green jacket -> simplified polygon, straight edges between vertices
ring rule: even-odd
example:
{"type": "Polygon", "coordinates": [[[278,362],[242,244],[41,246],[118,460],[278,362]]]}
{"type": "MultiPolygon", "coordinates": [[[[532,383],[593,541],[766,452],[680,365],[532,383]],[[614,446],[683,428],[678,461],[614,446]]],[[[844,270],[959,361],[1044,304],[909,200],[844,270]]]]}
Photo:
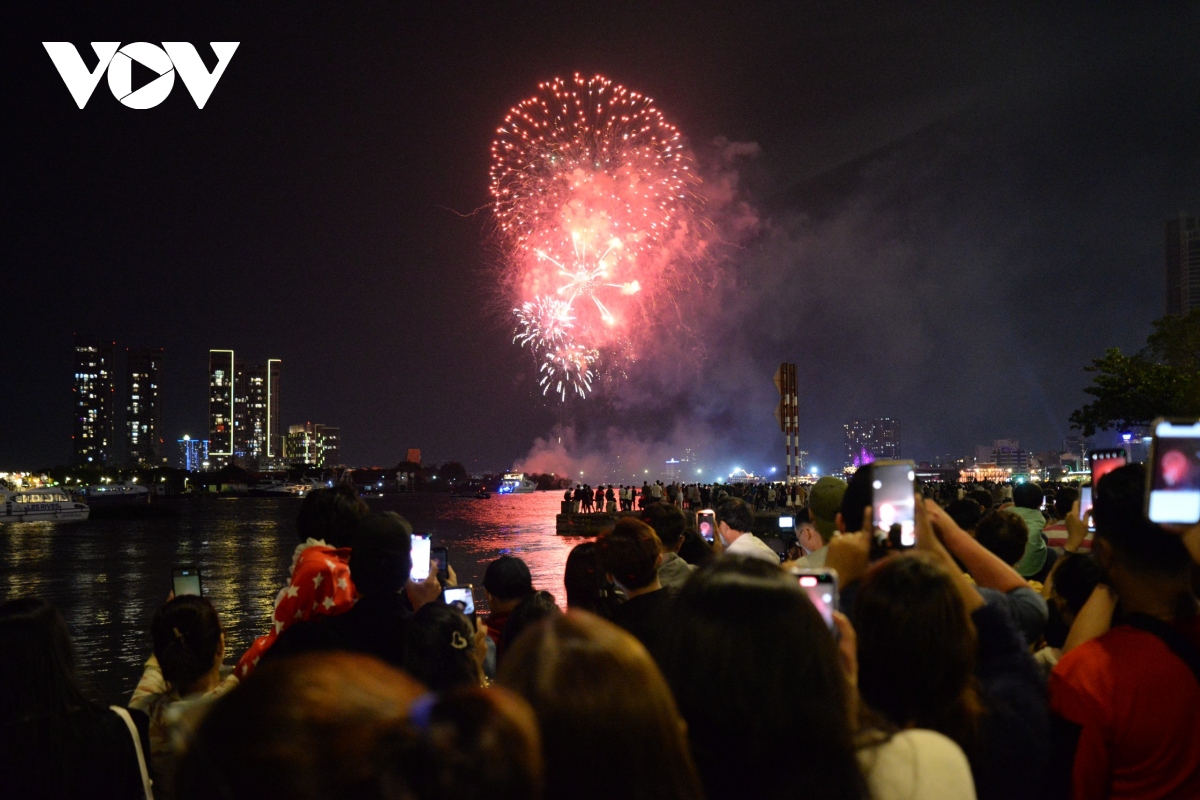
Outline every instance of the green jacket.
{"type": "Polygon", "coordinates": [[[1023,577],[1030,578],[1038,574],[1042,569],[1046,561],[1047,549],[1046,541],[1043,537],[1043,530],[1046,524],[1045,518],[1039,510],[1013,506],[1005,510],[1015,514],[1025,521],[1028,531],[1028,539],[1023,557],[1015,566],[1016,571],[1023,577]]]}

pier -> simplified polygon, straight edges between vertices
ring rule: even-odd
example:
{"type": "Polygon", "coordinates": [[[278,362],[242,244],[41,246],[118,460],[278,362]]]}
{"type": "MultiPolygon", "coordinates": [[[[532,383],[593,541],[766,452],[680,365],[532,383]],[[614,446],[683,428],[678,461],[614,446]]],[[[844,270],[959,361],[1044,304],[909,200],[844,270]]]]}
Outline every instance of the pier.
{"type": "MultiPolygon", "coordinates": [[[[613,526],[620,517],[639,517],[640,511],[573,513],[568,510],[569,504],[563,502],[563,509],[556,517],[556,533],[561,536],[594,537],[613,526]]],[[[779,517],[786,514],[786,510],[774,509],[769,511],[756,511],[754,524],[752,532],[762,538],[769,536],[777,538],[779,531],[779,517]]],[[[695,510],[684,510],[690,528],[694,528],[695,510]]]]}

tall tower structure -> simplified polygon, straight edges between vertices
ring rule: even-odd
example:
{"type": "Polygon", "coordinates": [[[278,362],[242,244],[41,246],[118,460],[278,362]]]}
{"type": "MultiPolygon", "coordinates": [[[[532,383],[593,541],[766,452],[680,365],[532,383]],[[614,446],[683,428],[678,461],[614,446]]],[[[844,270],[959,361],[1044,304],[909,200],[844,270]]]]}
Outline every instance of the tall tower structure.
{"type": "Polygon", "coordinates": [[[160,387],[163,347],[126,350],[126,407],[125,432],[126,456],[130,464],[161,465],[163,459],[162,416],[160,387]]]}
{"type": "Polygon", "coordinates": [[[878,460],[892,460],[901,458],[901,444],[899,422],[890,418],[879,418],[864,420],[850,420],[844,424],[845,436],[845,466],[857,467],[878,460]]]}
{"type": "Polygon", "coordinates": [[[209,457],[214,463],[223,465],[228,463],[235,457],[235,411],[236,407],[235,382],[235,373],[236,365],[234,350],[210,350],[209,363],[209,457]]]}
{"type": "Polygon", "coordinates": [[[1200,217],[1182,211],[1177,217],[1167,220],[1165,228],[1165,256],[1167,299],[1167,314],[1185,315],[1194,307],[1200,306],[1200,217]]]}
{"type": "Polygon", "coordinates": [[[248,364],[237,358],[233,350],[210,350],[209,420],[210,460],[225,464],[234,458],[252,468],[273,465],[283,458],[283,446],[279,423],[280,404],[281,359],[270,359],[264,364],[248,364]]]}
{"type": "Polygon", "coordinates": [[[115,386],[113,372],[113,351],[115,343],[76,336],[74,350],[74,382],[73,386],[74,416],[72,464],[104,466],[113,462],[115,386]]]}

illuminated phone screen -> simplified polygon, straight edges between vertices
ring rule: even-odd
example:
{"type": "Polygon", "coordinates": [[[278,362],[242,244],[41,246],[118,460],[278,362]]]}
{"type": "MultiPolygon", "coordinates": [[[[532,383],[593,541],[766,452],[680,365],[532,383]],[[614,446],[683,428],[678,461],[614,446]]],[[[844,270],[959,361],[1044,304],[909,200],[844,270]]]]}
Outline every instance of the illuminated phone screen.
{"type": "Polygon", "coordinates": [[[429,536],[421,535],[412,535],[411,540],[411,551],[412,567],[410,576],[413,581],[423,581],[429,576],[431,553],[431,541],[429,536]]]}

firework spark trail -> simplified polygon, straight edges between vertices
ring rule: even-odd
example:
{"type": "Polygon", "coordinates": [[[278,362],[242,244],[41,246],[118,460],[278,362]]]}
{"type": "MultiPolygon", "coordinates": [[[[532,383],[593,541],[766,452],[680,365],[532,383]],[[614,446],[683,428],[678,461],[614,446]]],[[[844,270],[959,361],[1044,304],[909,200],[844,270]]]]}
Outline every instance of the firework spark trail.
{"type": "MultiPolygon", "coordinates": [[[[577,74],[569,81],[558,79],[540,85],[537,93],[516,105],[505,118],[492,145],[491,186],[493,208],[506,256],[505,287],[514,301],[517,326],[513,341],[540,354],[543,389],[572,386],[582,397],[591,391],[596,366],[608,352],[635,353],[639,322],[658,301],[658,295],[670,293],[671,242],[682,232],[694,229],[695,180],[679,131],[664,118],[650,99],[599,76],[586,79],[577,74]]],[[[555,390],[564,400],[568,392],[555,390]]]]}

